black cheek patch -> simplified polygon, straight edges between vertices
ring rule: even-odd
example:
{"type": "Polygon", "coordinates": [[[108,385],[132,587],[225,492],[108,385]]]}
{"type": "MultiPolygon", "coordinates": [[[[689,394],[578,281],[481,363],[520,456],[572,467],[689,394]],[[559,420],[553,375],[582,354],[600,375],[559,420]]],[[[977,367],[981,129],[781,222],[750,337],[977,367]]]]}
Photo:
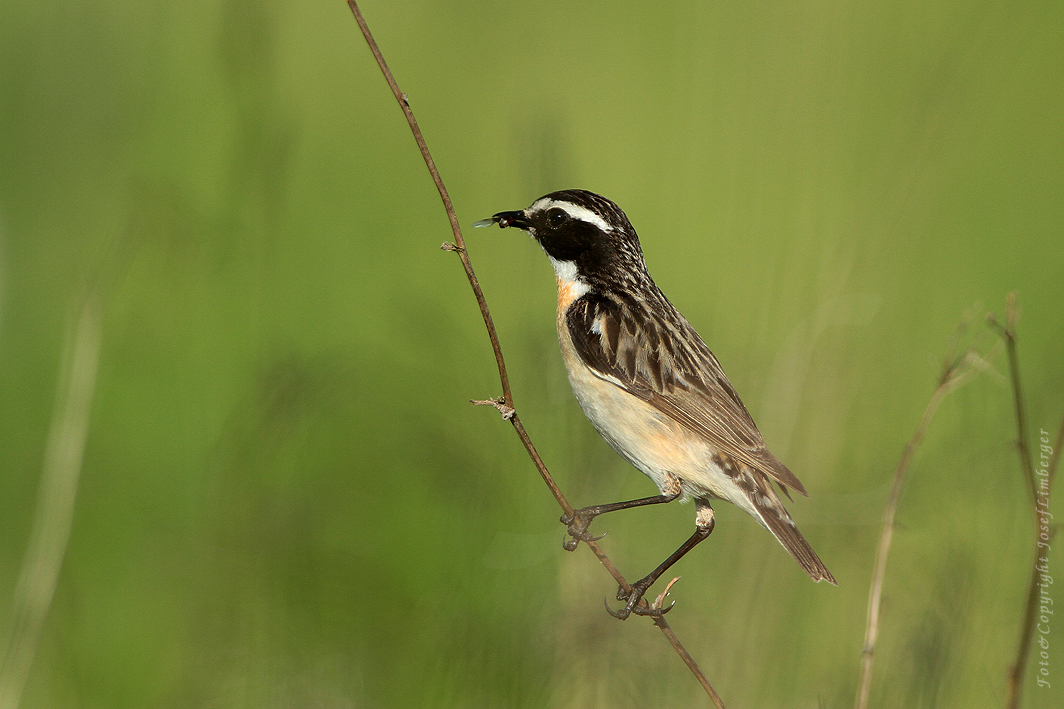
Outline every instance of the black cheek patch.
{"type": "MultiPolygon", "coordinates": [[[[596,240],[602,238],[596,226],[578,220],[571,220],[557,228],[552,228],[543,220],[537,220],[536,229],[536,237],[547,254],[556,260],[577,262],[578,266],[591,266],[587,262],[589,254],[594,253],[596,240]]],[[[591,259],[597,263],[599,259],[595,257],[591,259]]]]}

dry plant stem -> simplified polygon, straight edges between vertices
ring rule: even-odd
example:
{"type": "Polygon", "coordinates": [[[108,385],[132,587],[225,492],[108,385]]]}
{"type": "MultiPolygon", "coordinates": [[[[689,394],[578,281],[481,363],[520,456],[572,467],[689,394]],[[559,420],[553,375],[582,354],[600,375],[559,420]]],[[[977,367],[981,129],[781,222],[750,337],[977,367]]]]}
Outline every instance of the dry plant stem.
{"type": "MultiPolygon", "coordinates": [[[[572,515],[573,509],[550,474],[516,412],[500,344],[487,304],[469,257],[454,208],[406,97],[399,88],[355,0],[346,0],[383,75],[405,116],[441,198],[450,223],[455,240],[454,244],[444,244],[443,248],[458,254],[480,309],[494,353],[503,390],[502,402],[473,402],[495,406],[511,423],[538,471],[566,515],[572,515]]],[[[708,681],[662,617],[657,617],[654,621],[709,695],[718,709],[723,709],[723,705],[708,681]]],[[[611,562],[597,543],[588,541],[587,545],[620,586],[630,592],[631,586],[611,562]]],[[[640,604],[647,605],[644,599],[640,604]]]]}
{"type": "MultiPolygon", "coordinates": [[[[1028,591],[1016,658],[1009,671],[1007,696],[1005,706],[1009,709],[1017,709],[1022,693],[1022,680],[1026,670],[1039,600],[1039,583],[1042,573],[1039,569],[1040,544],[1039,525],[1041,520],[1038,510],[1038,484],[1031,453],[1018,358],[1016,330],[1017,316],[1016,297],[1013,293],[1008,296],[1006,303],[1006,323],[1003,327],[991,314],[987,321],[998,331],[1005,343],[1009,365],[1017,427],[1017,449],[1030,495],[1031,505],[1035,520],[1033,559],[1028,591]]],[[[1045,498],[1049,499],[1061,448],[1064,443],[1064,424],[1062,422],[1048,466],[1045,487],[1045,498]]]]}
{"type": "MultiPolygon", "coordinates": [[[[503,401],[508,408],[514,409],[512,394],[498,337],[484,295],[472,266],[453,205],[405,95],[400,90],[355,1],[348,0],[348,4],[383,75],[405,116],[428,169],[441,198],[455,238],[454,246],[445,244],[444,248],[458,254],[482,315],[494,353],[503,390],[503,401]]],[[[572,510],[532,445],[527,433],[515,412],[508,417],[533,460],[539,472],[566,514],[571,514],[572,510]]]]}
{"type": "Polygon", "coordinates": [[[22,693],[38,647],[41,633],[53,598],[69,539],[89,422],[90,407],[96,380],[100,341],[100,304],[96,296],[90,296],[83,305],[77,319],[70,347],[61,367],[55,411],[50,425],[38,498],[30,539],[15,590],[10,633],[0,671],[0,709],[16,709],[20,704],[22,693]]]}
{"type": "MultiPolygon", "coordinates": [[[[1006,705],[1007,709],[1015,709],[1019,707],[1022,691],[1022,682],[1029,654],[1041,592],[1039,583],[1044,572],[1038,568],[1040,552],[1038,533],[1036,522],[1034,553],[1024,615],[1016,658],[1009,671],[1006,705]]],[[[1059,459],[1061,447],[1064,446],[1064,422],[1063,420],[1054,445],[1054,451],[1048,467],[1047,498],[1051,491],[1052,483],[1059,459]]],[[[1050,532],[1052,538],[1055,527],[1050,532]]]]}
{"type": "Polygon", "coordinates": [[[653,623],[658,626],[675,649],[689,669],[695,676],[717,709],[725,709],[722,701],[693,659],[676,637],[671,628],[663,616],[656,616],[653,623]]]}
{"type": "Polygon", "coordinates": [[[473,270],[467,253],[458,220],[450,198],[405,95],[400,90],[355,1],[349,0],[348,4],[390,89],[401,107],[432,178],[441,198],[455,238],[455,248],[451,249],[459,254],[484,319],[496,358],[498,363],[506,404],[512,407],[512,400],[509,383],[495,329],[481,288],[473,270]]]}
{"type": "Polygon", "coordinates": [[[1017,447],[1026,482],[1033,502],[1036,498],[1035,491],[1037,487],[1032,459],[1027,436],[1028,427],[1020,378],[1016,336],[1017,310],[1015,293],[1009,293],[1006,302],[1006,326],[1000,325],[992,315],[988,318],[989,324],[997,330],[1005,342],[1010,373],[1018,433],[1017,447]]]}
{"type": "Polygon", "coordinates": [[[879,628],[879,618],[887,560],[893,537],[895,516],[912,458],[923,439],[934,413],[947,393],[964,382],[974,374],[974,355],[970,355],[948,365],[944,371],[939,383],[926,408],[915,432],[906,446],[895,470],[892,487],[885,510],[880,538],[877,548],[872,581],[870,586],[865,639],[862,654],[862,668],[855,705],[856,709],[866,709],[868,704],[877,637],[879,628]]]}

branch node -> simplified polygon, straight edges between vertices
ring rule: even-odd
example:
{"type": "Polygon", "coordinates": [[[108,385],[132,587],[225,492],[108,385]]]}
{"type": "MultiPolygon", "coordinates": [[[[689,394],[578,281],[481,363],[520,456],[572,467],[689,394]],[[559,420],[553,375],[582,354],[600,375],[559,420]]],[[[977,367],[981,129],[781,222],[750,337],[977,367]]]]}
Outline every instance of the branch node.
{"type": "Polygon", "coordinates": [[[500,397],[484,400],[469,400],[473,405],[484,406],[491,406],[500,412],[503,419],[509,421],[513,419],[516,414],[516,410],[505,403],[504,399],[500,397]]]}
{"type": "Polygon", "coordinates": [[[463,248],[451,242],[443,242],[440,247],[441,250],[459,253],[464,251],[463,248]]]}
{"type": "MultiPolygon", "coordinates": [[[[668,595],[671,588],[682,577],[674,577],[666,586],[664,590],[657,596],[655,600],[649,607],[653,610],[657,610],[662,608],[665,599],[668,595]]],[[[676,604],[674,600],[673,605],[676,604]]]]}

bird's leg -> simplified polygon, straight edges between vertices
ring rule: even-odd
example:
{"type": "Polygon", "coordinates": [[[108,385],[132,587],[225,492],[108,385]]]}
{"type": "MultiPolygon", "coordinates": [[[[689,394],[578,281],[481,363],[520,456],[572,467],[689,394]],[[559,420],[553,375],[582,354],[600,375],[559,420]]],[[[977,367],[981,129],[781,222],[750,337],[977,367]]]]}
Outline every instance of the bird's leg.
{"type": "Polygon", "coordinates": [[[626,601],[625,606],[618,611],[613,611],[607,607],[607,611],[616,618],[624,621],[631,613],[659,617],[670,609],[643,608],[639,603],[644,594],[663,573],[694,547],[709,536],[714,526],[714,514],[708,500],[697,499],[696,504],[696,531],[675,552],[647,576],[631,585],[631,591],[626,591],[623,586],[618,589],[617,599],[626,601]]]}
{"type": "Polygon", "coordinates": [[[580,541],[589,542],[602,538],[590,535],[587,530],[592,520],[602,514],[641,506],[671,502],[679,497],[682,491],[679,479],[669,476],[666,487],[661,495],[620,502],[591,506],[575,510],[572,515],[563,514],[560,521],[567,526],[567,533],[569,537],[563,541],[563,548],[571,552],[576,549],[580,541]]]}

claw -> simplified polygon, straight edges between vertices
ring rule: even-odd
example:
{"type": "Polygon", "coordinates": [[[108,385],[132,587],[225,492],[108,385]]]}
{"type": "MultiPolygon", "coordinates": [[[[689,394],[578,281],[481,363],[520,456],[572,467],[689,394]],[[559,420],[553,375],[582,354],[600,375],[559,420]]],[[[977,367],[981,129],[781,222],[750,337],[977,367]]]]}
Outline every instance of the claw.
{"type": "Polygon", "coordinates": [[[585,534],[581,534],[578,536],[570,530],[563,537],[563,548],[567,551],[574,551],[580,542],[596,542],[605,537],[607,533],[596,536],[592,536],[585,534]]]}
{"type": "Polygon", "coordinates": [[[604,598],[604,604],[606,612],[615,618],[621,620],[625,620],[628,616],[628,615],[623,608],[619,611],[613,611],[610,606],[608,599],[604,598]]]}
{"type": "Polygon", "coordinates": [[[623,586],[619,588],[616,596],[617,600],[626,602],[624,607],[616,611],[612,610],[607,604],[607,610],[611,616],[620,620],[624,620],[632,614],[642,616],[661,617],[675,606],[675,601],[666,608],[661,608],[660,604],[669,588],[653,603],[648,606],[639,604],[651,583],[646,583],[647,579],[643,579],[631,585],[631,591],[626,591],[623,586]]]}
{"type": "Polygon", "coordinates": [[[626,605],[617,611],[614,611],[607,606],[607,610],[611,616],[619,620],[624,620],[628,618],[630,614],[637,611],[643,592],[634,585],[630,593],[625,593],[623,588],[619,589],[617,595],[617,599],[626,601],[626,605]]]}
{"type": "Polygon", "coordinates": [[[596,536],[592,536],[587,532],[587,528],[591,520],[585,518],[579,514],[582,511],[578,510],[571,514],[563,514],[560,518],[561,523],[567,525],[567,534],[569,538],[563,537],[563,548],[568,551],[572,551],[576,549],[580,541],[587,542],[596,542],[604,537],[606,533],[596,536]]]}
{"type": "Polygon", "coordinates": [[[625,620],[632,614],[657,618],[662,616],[671,610],[675,604],[675,600],[667,608],[656,608],[640,605],[638,601],[632,603],[631,601],[619,610],[615,611],[609,607],[608,601],[604,598],[604,604],[607,612],[613,617],[619,620],[625,620]]]}
{"type": "Polygon", "coordinates": [[[657,618],[661,617],[671,610],[676,603],[674,600],[668,607],[662,608],[644,608],[643,606],[637,605],[633,608],[633,613],[640,616],[647,616],[657,618]]]}

